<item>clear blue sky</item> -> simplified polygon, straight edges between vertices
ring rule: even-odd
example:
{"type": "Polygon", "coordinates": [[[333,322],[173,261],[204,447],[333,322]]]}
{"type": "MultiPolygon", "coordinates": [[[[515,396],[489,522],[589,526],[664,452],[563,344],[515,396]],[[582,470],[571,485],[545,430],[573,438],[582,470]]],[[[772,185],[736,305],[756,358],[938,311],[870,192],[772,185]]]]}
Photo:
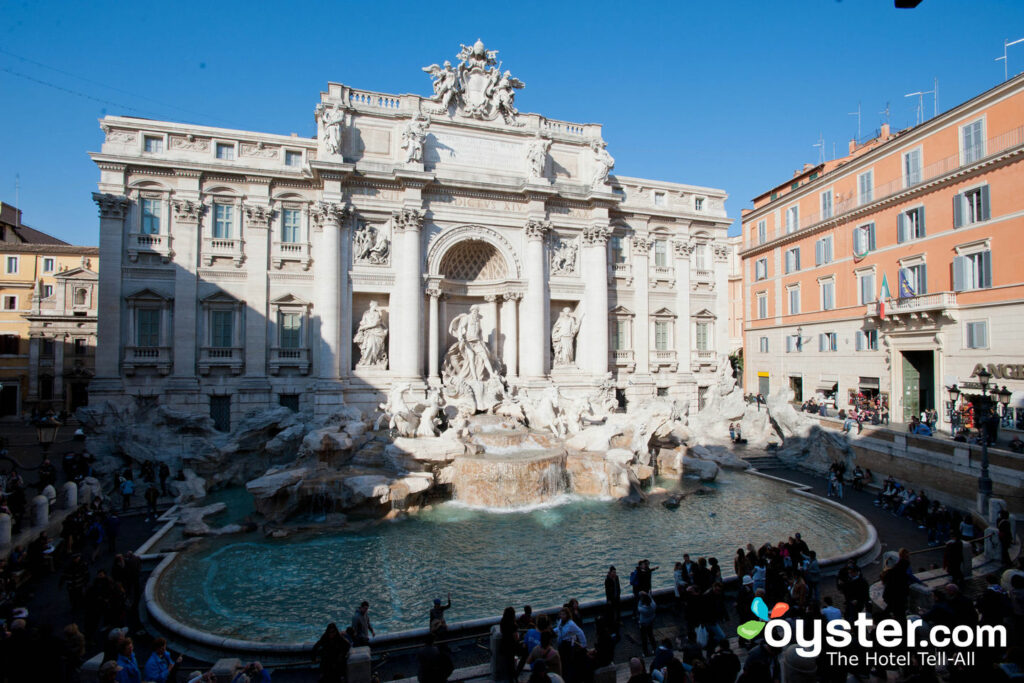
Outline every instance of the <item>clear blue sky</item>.
{"type": "MultiPolygon", "coordinates": [[[[736,219],[754,196],[790,177],[794,169],[819,158],[813,145],[822,133],[830,159],[856,134],[856,118],[848,115],[862,105],[864,134],[878,127],[888,102],[895,129],[914,124],[917,99],[903,96],[939,83],[940,109],[947,109],[1002,81],[1002,40],[1024,37],[1024,3],[1020,0],[924,0],[916,10],[895,10],[891,0],[708,0],[704,2],[476,3],[264,3],[224,1],[203,3],[5,2],[0,39],[0,201],[15,203],[15,175],[20,174],[20,203],[26,223],[74,243],[97,244],[98,218],[91,199],[99,174],[86,152],[100,149],[102,135],[96,120],[107,112],[277,133],[314,134],[313,109],[328,80],[384,92],[430,94],[430,81],[419,67],[455,57],[459,45],[480,37],[527,86],[516,98],[519,109],[577,122],[601,122],[619,174],[720,187],[729,192],[728,214],[736,219]]],[[[1023,44],[1009,48],[1010,75],[1024,70],[1023,44]]]]}

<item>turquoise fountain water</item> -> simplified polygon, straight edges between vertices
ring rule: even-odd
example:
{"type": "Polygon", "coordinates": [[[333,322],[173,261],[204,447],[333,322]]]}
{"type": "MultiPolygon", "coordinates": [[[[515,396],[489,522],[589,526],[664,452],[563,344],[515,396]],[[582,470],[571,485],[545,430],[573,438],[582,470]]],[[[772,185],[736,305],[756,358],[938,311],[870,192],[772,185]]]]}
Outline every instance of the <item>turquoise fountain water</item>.
{"type": "Polygon", "coordinates": [[[315,639],[330,620],[347,626],[356,605],[365,598],[371,603],[370,615],[378,634],[426,626],[431,599],[452,593],[454,607],[448,614],[449,622],[499,615],[506,605],[543,607],[561,604],[573,596],[583,601],[603,597],[603,578],[609,564],[618,565],[626,592],[629,569],[638,559],[648,558],[662,569],[654,574],[655,587],[671,585],[672,564],[686,552],[693,556],[716,556],[728,576],[736,549],[749,543],[777,542],[799,531],[821,558],[852,551],[866,539],[865,529],[851,517],[821,502],[792,494],[784,483],[740,473],[723,473],[710,496],[690,495],[675,511],[656,505],[629,509],[613,501],[569,499],[561,504],[527,510],[487,512],[447,503],[402,520],[379,523],[358,532],[330,531],[276,540],[257,535],[204,540],[198,547],[181,554],[160,579],[157,600],[178,621],[208,633],[256,641],[280,643],[315,639]]]}

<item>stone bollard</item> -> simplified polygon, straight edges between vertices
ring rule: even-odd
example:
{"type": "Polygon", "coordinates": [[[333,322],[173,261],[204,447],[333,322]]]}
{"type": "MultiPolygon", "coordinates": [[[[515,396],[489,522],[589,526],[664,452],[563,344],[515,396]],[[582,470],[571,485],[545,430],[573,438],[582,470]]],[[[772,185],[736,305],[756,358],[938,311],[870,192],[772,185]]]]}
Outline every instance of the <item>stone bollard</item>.
{"type": "Polygon", "coordinates": [[[998,560],[1002,557],[1001,548],[997,531],[997,522],[1000,512],[1007,510],[1007,505],[1006,501],[1002,499],[992,498],[989,502],[988,527],[985,534],[991,534],[985,539],[984,552],[986,559],[991,560],[998,560]]]}
{"type": "Polygon", "coordinates": [[[4,513],[0,513],[0,548],[6,548],[11,545],[12,537],[12,520],[9,514],[4,513]]]}
{"type": "Polygon", "coordinates": [[[490,632],[489,642],[490,662],[490,681],[498,681],[499,668],[498,659],[501,637],[500,629],[498,625],[493,625],[490,632]]]}
{"type": "Polygon", "coordinates": [[[603,667],[599,668],[594,671],[594,683],[616,683],[616,669],[614,665],[608,665],[603,667]]]}
{"type": "Polygon", "coordinates": [[[372,675],[371,650],[369,646],[361,646],[359,647],[353,647],[350,651],[347,663],[347,683],[370,683],[372,675]]]}
{"type": "Polygon", "coordinates": [[[786,648],[781,658],[781,682],[786,683],[813,683],[819,680],[817,676],[817,664],[814,658],[803,657],[796,652],[798,645],[794,644],[786,648]]]}
{"type": "Polygon", "coordinates": [[[216,661],[211,670],[214,680],[218,683],[230,683],[236,675],[238,671],[242,669],[243,665],[241,660],[237,658],[224,658],[216,661]]]}
{"type": "Polygon", "coordinates": [[[36,495],[32,500],[32,527],[47,527],[49,523],[49,502],[45,495],[36,495]]]}
{"type": "Polygon", "coordinates": [[[80,679],[81,683],[94,683],[99,681],[99,670],[103,660],[103,653],[101,652],[82,663],[80,671],[80,679]]]}
{"type": "Polygon", "coordinates": [[[57,493],[55,487],[51,484],[49,484],[41,490],[41,495],[43,495],[47,498],[50,508],[54,508],[56,504],[57,498],[57,493]]]}
{"type": "Polygon", "coordinates": [[[77,496],[78,501],[83,505],[90,505],[92,498],[92,489],[88,486],[83,482],[78,485],[77,496]]]}
{"type": "Polygon", "coordinates": [[[62,488],[62,506],[64,510],[73,511],[78,505],[78,486],[73,482],[66,482],[62,488]]]}

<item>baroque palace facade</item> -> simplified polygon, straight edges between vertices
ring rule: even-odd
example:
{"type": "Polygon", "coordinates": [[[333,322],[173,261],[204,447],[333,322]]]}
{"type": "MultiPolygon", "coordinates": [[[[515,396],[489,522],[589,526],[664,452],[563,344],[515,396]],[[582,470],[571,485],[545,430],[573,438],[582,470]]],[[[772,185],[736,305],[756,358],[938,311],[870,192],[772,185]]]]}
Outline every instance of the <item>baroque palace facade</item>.
{"type": "Polygon", "coordinates": [[[96,200],[100,210],[99,341],[91,398],[123,403],[138,395],[211,416],[222,429],[251,409],[279,404],[328,414],[342,401],[371,410],[394,383],[403,381],[417,393],[439,383],[445,351],[456,339],[451,323],[475,307],[490,351],[501,362],[506,380],[527,395],[556,384],[568,395],[614,384],[621,402],[659,395],[679,398],[696,410],[702,387],[709,386],[729,340],[726,194],[722,190],[615,176],[599,125],[568,123],[518,111],[513,104],[522,82],[496,68],[496,54],[478,41],[460,52],[457,65],[424,67],[433,82],[433,97],[387,95],[330,83],[316,108],[317,136],[305,138],[119,117],[101,119],[106,141],[92,157],[101,174],[96,200]]]}

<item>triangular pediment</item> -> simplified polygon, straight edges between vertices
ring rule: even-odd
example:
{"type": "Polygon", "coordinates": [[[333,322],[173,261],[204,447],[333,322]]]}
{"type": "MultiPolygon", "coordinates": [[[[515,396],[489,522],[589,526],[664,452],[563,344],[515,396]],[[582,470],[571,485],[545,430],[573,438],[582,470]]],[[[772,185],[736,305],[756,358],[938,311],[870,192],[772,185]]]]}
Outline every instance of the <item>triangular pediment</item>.
{"type": "Polygon", "coordinates": [[[613,316],[629,316],[631,317],[635,315],[634,312],[622,305],[618,305],[608,313],[613,316]]]}
{"type": "Polygon", "coordinates": [[[98,273],[95,272],[85,267],[78,267],[56,273],[54,276],[57,279],[70,279],[92,281],[98,280],[98,273]]]}
{"type": "Polygon", "coordinates": [[[220,290],[201,299],[202,302],[207,304],[216,303],[230,303],[234,304],[239,303],[239,300],[226,292],[220,290]]]}
{"type": "Polygon", "coordinates": [[[270,301],[270,304],[280,306],[284,305],[299,306],[309,306],[310,303],[292,294],[288,293],[270,301]]]}
{"type": "Polygon", "coordinates": [[[652,316],[657,317],[675,317],[675,313],[666,307],[663,307],[652,313],[652,316]]]}
{"type": "Polygon", "coordinates": [[[163,295],[148,288],[145,288],[127,296],[126,299],[136,301],[160,301],[164,302],[171,301],[172,298],[163,295]]]}
{"type": "Polygon", "coordinates": [[[715,319],[718,317],[708,309],[704,308],[697,312],[691,316],[695,318],[715,319]]]}

